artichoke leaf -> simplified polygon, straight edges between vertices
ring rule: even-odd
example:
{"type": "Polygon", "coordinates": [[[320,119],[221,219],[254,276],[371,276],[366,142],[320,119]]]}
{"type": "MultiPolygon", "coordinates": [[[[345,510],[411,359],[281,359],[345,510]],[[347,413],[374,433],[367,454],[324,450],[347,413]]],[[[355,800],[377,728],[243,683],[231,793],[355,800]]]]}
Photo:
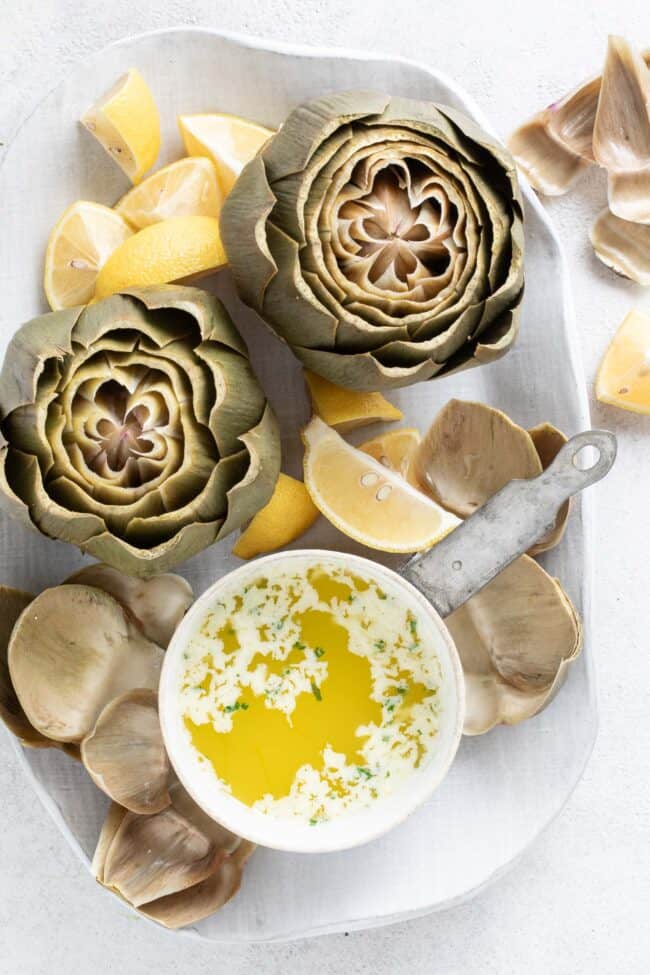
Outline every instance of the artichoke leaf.
{"type": "MultiPolygon", "coordinates": [[[[126,293],[136,298],[152,311],[163,311],[167,314],[172,314],[174,310],[185,312],[199,328],[202,340],[210,340],[217,341],[236,352],[247,356],[247,346],[236,329],[223,303],[214,295],[193,287],[173,285],[163,285],[150,288],[129,289],[126,293]]],[[[177,339],[178,331],[174,332],[172,327],[172,336],[177,339]]]]}
{"type": "Polygon", "coordinates": [[[466,682],[467,702],[464,732],[471,735],[482,734],[500,723],[512,724],[533,716],[549,703],[564,679],[568,665],[579,655],[582,644],[582,630],[573,606],[559,584],[528,556],[522,556],[510,565],[480,592],[447,618],[447,623],[460,655],[466,682]]]}
{"type": "Polygon", "coordinates": [[[148,902],[186,889],[209,877],[223,856],[223,851],[215,851],[209,840],[171,806],[150,816],[127,811],[116,832],[105,856],[103,867],[103,884],[114,889],[136,908],[148,902]]]}
{"type": "Polygon", "coordinates": [[[590,230],[590,239],[597,257],[607,266],[616,272],[644,286],[650,286],[650,225],[634,223],[620,218],[606,209],[599,214],[590,230]]]}
{"type": "Polygon", "coordinates": [[[306,367],[320,375],[325,376],[337,384],[358,391],[376,391],[380,389],[395,389],[410,385],[415,382],[430,378],[443,368],[430,360],[426,360],[410,367],[402,366],[385,366],[371,352],[347,354],[340,352],[301,348],[297,346],[294,350],[306,367]]]}
{"type": "Polygon", "coordinates": [[[78,306],[38,317],[20,327],[9,342],[0,374],[0,418],[4,417],[18,407],[34,401],[38,388],[38,381],[50,357],[58,359],[72,352],[71,332],[82,311],[78,306]]]}
{"type": "Polygon", "coordinates": [[[173,574],[161,574],[147,580],[140,580],[125,575],[107,564],[97,563],[86,566],[65,580],[63,584],[82,584],[101,589],[117,600],[135,619],[148,639],[166,650],[175,630],[194,600],[192,588],[183,577],[173,574]]]}
{"type": "Polygon", "coordinates": [[[323,306],[307,287],[300,272],[300,255],[298,245],[271,222],[266,226],[266,236],[277,266],[277,272],[267,285],[264,300],[264,315],[274,321],[278,319],[284,321],[280,335],[286,342],[317,347],[335,342],[338,322],[336,317],[323,306]],[[284,318],[284,310],[297,292],[301,298],[301,313],[299,318],[293,319],[284,318]]]}
{"type": "Polygon", "coordinates": [[[169,928],[174,929],[194,924],[218,910],[236,894],[241,884],[243,867],[255,848],[254,844],[243,840],[237,849],[231,854],[224,853],[218,862],[213,873],[204,880],[180,892],[174,893],[150,902],[140,907],[140,912],[145,915],[169,928]]]}
{"type": "Polygon", "coordinates": [[[263,508],[271,498],[280,472],[280,454],[277,448],[280,436],[277,420],[271,407],[267,403],[260,423],[239,438],[245,446],[249,462],[246,474],[227,491],[227,516],[218,533],[219,539],[227,536],[238,526],[249,520],[255,513],[263,508]]]}
{"type": "Polygon", "coordinates": [[[89,733],[103,708],[117,695],[134,687],[157,688],[163,653],[162,649],[148,640],[126,614],[121,605],[104,591],[84,585],[71,584],[45,590],[32,601],[20,617],[11,634],[8,651],[8,661],[12,684],[28,720],[42,734],[57,741],[78,743],[89,733]]]}
{"type": "Polygon", "coordinates": [[[253,373],[248,359],[222,348],[216,342],[208,341],[197,348],[196,353],[211,372],[213,387],[216,393],[207,422],[217,445],[220,456],[224,457],[241,450],[240,436],[257,425],[262,415],[266,401],[263,391],[253,380],[253,373]]]}
{"type": "Polygon", "coordinates": [[[157,813],[171,804],[168,788],[170,773],[170,765],[163,741],[158,714],[156,693],[150,690],[134,689],[110,701],[99,715],[94,727],[81,743],[81,756],[83,764],[96,785],[113,800],[130,811],[143,814],[157,813]]]}
{"type": "Polygon", "coordinates": [[[108,851],[122,822],[128,811],[117,803],[111,802],[101,829],[91,866],[92,872],[96,880],[103,885],[104,881],[104,867],[108,851]]]}
{"type": "Polygon", "coordinates": [[[45,491],[40,469],[36,458],[10,448],[7,453],[6,462],[3,469],[9,491],[3,486],[0,503],[8,503],[7,508],[14,515],[19,514],[20,520],[25,520],[21,508],[13,503],[13,498],[24,499],[30,523],[48,537],[60,539],[82,547],[95,535],[104,529],[104,521],[95,514],[74,512],[61,505],[45,491]]]}
{"type": "Polygon", "coordinates": [[[9,642],[13,628],[23,611],[34,598],[31,594],[5,586],[0,586],[0,718],[8,729],[25,745],[31,747],[55,747],[55,743],[43,735],[31,725],[19,701],[11,682],[7,656],[9,642]]]}
{"type": "Polygon", "coordinates": [[[546,110],[514,131],[507,142],[521,172],[534,189],[546,196],[560,196],[567,192],[581,173],[590,163],[561,143],[549,130],[549,112],[546,110]]]}
{"type": "Polygon", "coordinates": [[[643,224],[650,224],[650,167],[636,172],[614,173],[608,173],[608,202],[610,211],[619,218],[631,222],[643,224]]]}
{"type": "Polygon", "coordinates": [[[641,55],[623,38],[610,35],[593,130],[593,151],[596,161],[611,172],[636,172],[650,166],[650,69],[641,55]]]}
{"type": "Polygon", "coordinates": [[[295,173],[303,172],[320,145],[340,128],[348,123],[378,115],[384,112],[390,101],[388,96],[371,91],[334,92],[299,106],[283,122],[281,140],[271,139],[264,148],[263,155],[270,185],[274,188],[275,182],[295,173]]]}

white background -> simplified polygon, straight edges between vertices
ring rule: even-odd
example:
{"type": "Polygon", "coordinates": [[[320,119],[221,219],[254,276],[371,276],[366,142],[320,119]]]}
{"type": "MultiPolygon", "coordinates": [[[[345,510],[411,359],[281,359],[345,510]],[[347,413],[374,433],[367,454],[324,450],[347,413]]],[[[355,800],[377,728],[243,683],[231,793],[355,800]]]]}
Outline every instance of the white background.
{"type": "MultiPolygon", "coordinates": [[[[593,423],[618,432],[620,456],[613,473],[598,487],[594,635],[600,702],[600,736],[585,776],[561,817],[509,875],[468,904],[445,913],[377,931],[321,938],[286,946],[204,947],[150,928],[94,886],[28,787],[3,735],[0,739],[0,972],[4,975],[59,975],[97,973],[222,975],[435,973],[439,975],[610,975],[640,975],[650,968],[650,419],[602,408],[592,400],[593,423]]],[[[361,48],[411,57],[449,73],[474,97],[502,136],[535,110],[600,68],[608,33],[622,33],[642,46],[650,46],[650,8],[646,0],[521,1],[473,0],[259,0],[246,6],[241,0],[168,0],[161,2],[62,0],[0,0],[0,142],[7,145],[20,122],[77,58],[129,33],[178,24],[204,25],[316,45],[361,48]]],[[[591,395],[596,367],[617,324],[633,305],[650,309],[650,294],[604,270],[591,255],[587,226],[606,198],[603,175],[591,171],[571,195],[549,205],[569,256],[587,382],[591,395]]],[[[0,252],[10,245],[0,232],[0,252]]]]}

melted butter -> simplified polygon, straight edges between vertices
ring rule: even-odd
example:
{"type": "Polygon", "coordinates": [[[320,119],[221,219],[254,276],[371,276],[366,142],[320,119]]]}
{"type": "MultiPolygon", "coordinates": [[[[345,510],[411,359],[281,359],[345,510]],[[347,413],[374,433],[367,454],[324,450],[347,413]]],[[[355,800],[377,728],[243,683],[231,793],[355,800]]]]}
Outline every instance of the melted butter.
{"type": "MultiPolygon", "coordinates": [[[[240,699],[240,708],[233,713],[233,729],[227,734],[216,732],[211,724],[196,725],[188,718],[186,723],[194,745],[210,762],[219,776],[229,782],[234,796],[249,805],[269,794],[276,798],[288,795],[299,767],[307,765],[323,771],[325,746],[345,755],[348,763],[364,765],[365,759],[359,748],[361,741],[357,728],[371,723],[382,724],[382,705],[373,700],[370,664],[367,658],[350,651],[348,631],[336,622],[332,612],[308,610],[297,617],[300,630],[300,643],[307,649],[324,651],[320,658],[327,662],[327,677],[313,690],[299,694],[292,715],[266,707],[264,701],[246,688],[240,699]]],[[[278,675],[305,659],[305,650],[294,646],[285,659],[267,659],[260,650],[250,664],[263,662],[272,674],[278,675]]],[[[353,592],[349,587],[321,577],[318,581],[319,596],[333,598],[346,589],[345,600],[353,592]]]]}
{"type": "Polygon", "coordinates": [[[437,657],[423,653],[414,616],[373,582],[345,572],[316,566],[301,577],[262,578],[224,602],[205,619],[196,648],[190,646],[188,671],[183,680],[184,722],[195,750],[236,798],[251,806],[305,815],[313,823],[352,801],[367,801],[388,790],[391,774],[418,767],[437,731],[437,657]]]}

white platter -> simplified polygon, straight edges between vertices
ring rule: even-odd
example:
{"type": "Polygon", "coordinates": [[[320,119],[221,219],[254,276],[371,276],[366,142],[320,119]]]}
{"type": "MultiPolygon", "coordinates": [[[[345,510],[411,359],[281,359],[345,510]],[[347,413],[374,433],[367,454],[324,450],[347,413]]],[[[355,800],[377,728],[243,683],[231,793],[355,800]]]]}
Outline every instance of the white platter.
{"type": "MultiPolygon", "coordinates": [[[[565,540],[542,561],[560,579],[586,620],[586,650],[570,672],[566,686],[548,709],[528,723],[463,741],[454,767],[437,794],[404,824],[380,840],[346,853],[309,856],[259,850],[248,865],[241,893],[220,912],[184,934],[208,940],[240,942],[289,939],[380,925],[449,907],[473,895],[509,868],[562,808],[580,777],[595,741],[596,717],[589,607],[591,561],[589,497],[576,504],[565,540]]],[[[304,49],[202,30],[179,29],[138,36],[107,48],[75,67],[67,79],[46,97],[23,124],[6,153],[0,173],[2,209],[0,356],[16,326],[45,309],[39,281],[48,231],[66,205],[79,197],[111,204],[128,188],[118,169],[75,121],[86,107],[126,69],[137,65],[152,87],[162,115],[164,148],[159,164],[182,154],[174,117],[180,112],[226,110],[276,127],[295,103],[326,90],[361,87],[443,102],[463,109],[489,128],[479,111],[456,85],[432,69],[406,61],[348,52],[304,49]]],[[[589,426],[587,401],[576,346],[566,270],[557,238],[533,194],[526,192],[527,281],[521,335],[516,348],[500,362],[392,394],[410,425],[425,427],[436,410],[452,396],[482,400],[504,409],[524,426],[549,419],[570,435],[589,426]]],[[[54,751],[24,751],[14,744],[28,777],[67,841],[89,866],[106,802],[77,763],[54,751]]],[[[308,417],[299,366],[288,353],[234,297],[226,274],[214,282],[249,342],[254,362],[282,423],[285,470],[299,470],[298,426],[308,417]]],[[[0,581],[34,591],[56,583],[87,560],[70,547],[43,539],[0,515],[0,581]]],[[[188,562],[181,570],[199,593],[236,563],[227,540],[188,562]]],[[[299,544],[368,553],[320,522],[299,544]]]]}

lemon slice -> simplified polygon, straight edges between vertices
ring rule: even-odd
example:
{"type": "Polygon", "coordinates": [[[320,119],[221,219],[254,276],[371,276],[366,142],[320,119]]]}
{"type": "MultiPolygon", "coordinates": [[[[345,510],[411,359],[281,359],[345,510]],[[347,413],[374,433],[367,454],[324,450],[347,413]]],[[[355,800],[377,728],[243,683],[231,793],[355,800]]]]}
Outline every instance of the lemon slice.
{"type": "Polygon", "coordinates": [[[342,432],[380,421],[396,421],[403,418],[402,412],[377,392],[356,392],[337,385],[305,369],[304,376],[309,392],[313,410],[324,422],[342,432]]]}
{"type": "Polygon", "coordinates": [[[632,310],[625,318],[614,337],[602,361],[596,380],[596,395],[599,401],[630,411],[650,415],[650,312],[632,310]]]}
{"type": "Polygon", "coordinates": [[[420,432],[414,428],[402,428],[381,435],[360,445],[359,449],[378,460],[384,467],[397,473],[415,487],[420,490],[412,462],[415,451],[421,440],[420,432]]]}
{"type": "Polygon", "coordinates": [[[340,531],[371,548],[389,552],[404,553],[419,551],[433,546],[458,525],[461,521],[411,486],[397,473],[386,468],[378,461],[347,443],[318,417],[314,417],[302,433],[306,448],[304,464],[305,484],[316,506],[340,531]]]}
{"type": "Polygon", "coordinates": [[[160,147],[160,121],[158,111],[151,92],[143,78],[136,69],[131,69],[82,116],[81,122],[123,170],[135,185],[155,163],[160,147]]]}
{"type": "Polygon", "coordinates": [[[108,259],[99,273],[96,284],[96,297],[101,298],[127,288],[175,282],[187,282],[210,273],[227,262],[221,242],[218,220],[214,217],[200,216],[181,216],[151,224],[127,239],[108,259]]]}
{"type": "Polygon", "coordinates": [[[220,113],[209,114],[181,115],[177,120],[187,154],[191,156],[206,156],[212,160],[216,167],[223,194],[227,196],[243,167],[256,153],[274,132],[250,120],[232,115],[220,113]]]}
{"type": "Polygon", "coordinates": [[[122,217],[109,208],[93,202],[77,201],[65,210],[51,232],[46,251],[44,278],[44,290],[51,308],[55,310],[87,303],[94,297],[97,274],[110,255],[134,233],[122,217]]]}
{"type": "Polygon", "coordinates": [[[197,215],[219,217],[222,196],[214,164],[207,158],[192,157],[179,160],[157,171],[131,190],[116,204],[115,209],[133,226],[138,229],[163,220],[179,216],[197,215]]]}
{"type": "Polygon", "coordinates": [[[243,531],[233,548],[233,554],[243,559],[249,559],[257,555],[272,551],[288,544],[303,534],[313,524],[320,514],[303,483],[281,472],[270,501],[253,518],[247,528],[243,531]]]}

